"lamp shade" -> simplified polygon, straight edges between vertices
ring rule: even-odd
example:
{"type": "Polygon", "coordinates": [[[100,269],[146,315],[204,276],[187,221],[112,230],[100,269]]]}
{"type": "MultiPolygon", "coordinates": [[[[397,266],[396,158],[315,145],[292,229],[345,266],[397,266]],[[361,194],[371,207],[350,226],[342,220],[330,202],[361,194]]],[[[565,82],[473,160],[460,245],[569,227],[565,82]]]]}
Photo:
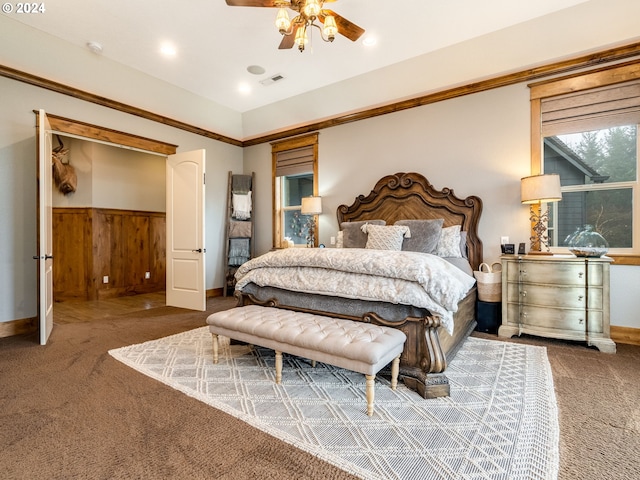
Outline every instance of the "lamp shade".
{"type": "Polygon", "coordinates": [[[322,213],[322,206],[321,197],[317,196],[312,196],[308,197],[302,197],[301,212],[304,215],[314,215],[322,213]]]}
{"type": "Polygon", "coordinates": [[[521,178],[521,203],[526,204],[556,202],[562,200],[560,178],[558,174],[543,174],[521,178]]]}

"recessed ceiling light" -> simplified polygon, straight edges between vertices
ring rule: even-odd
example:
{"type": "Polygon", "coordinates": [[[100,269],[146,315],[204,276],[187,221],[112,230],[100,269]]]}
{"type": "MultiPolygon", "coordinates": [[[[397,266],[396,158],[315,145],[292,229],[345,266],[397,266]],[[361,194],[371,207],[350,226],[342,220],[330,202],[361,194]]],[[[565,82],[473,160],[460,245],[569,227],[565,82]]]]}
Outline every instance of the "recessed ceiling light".
{"type": "Polygon", "coordinates": [[[368,36],[364,38],[362,42],[364,46],[370,47],[376,45],[377,43],[377,39],[373,36],[368,36]]]}
{"type": "Polygon", "coordinates": [[[247,67],[247,71],[252,74],[256,75],[260,75],[264,74],[266,70],[262,67],[258,65],[251,65],[247,67]]]}
{"type": "Polygon", "coordinates": [[[238,85],[238,91],[242,94],[246,95],[251,93],[251,86],[247,83],[244,82],[238,85]]]}
{"type": "Polygon", "coordinates": [[[173,45],[167,42],[166,42],[161,45],[160,50],[160,51],[164,56],[169,57],[174,57],[177,53],[176,47],[173,45]]]}

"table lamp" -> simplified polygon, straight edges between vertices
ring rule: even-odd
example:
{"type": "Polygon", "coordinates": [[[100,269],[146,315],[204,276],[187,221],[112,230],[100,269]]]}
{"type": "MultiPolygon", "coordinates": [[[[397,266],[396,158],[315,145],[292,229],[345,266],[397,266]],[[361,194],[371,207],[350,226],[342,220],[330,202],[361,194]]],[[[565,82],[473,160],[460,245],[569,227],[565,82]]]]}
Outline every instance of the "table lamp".
{"type": "Polygon", "coordinates": [[[524,204],[530,204],[530,219],[532,223],[532,236],[530,237],[531,245],[530,254],[540,254],[551,255],[548,243],[547,226],[549,215],[549,207],[543,214],[541,204],[560,201],[562,198],[560,178],[558,174],[541,174],[522,178],[521,181],[521,202],[524,204]]]}
{"type": "Polygon", "coordinates": [[[306,225],[308,227],[307,242],[307,247],[315,247],[316,215],[322,214],[322,206],[321,197],[317,196],[302,197],[301,214],[304,215],[309,215],[310,218],[306,225]]]}

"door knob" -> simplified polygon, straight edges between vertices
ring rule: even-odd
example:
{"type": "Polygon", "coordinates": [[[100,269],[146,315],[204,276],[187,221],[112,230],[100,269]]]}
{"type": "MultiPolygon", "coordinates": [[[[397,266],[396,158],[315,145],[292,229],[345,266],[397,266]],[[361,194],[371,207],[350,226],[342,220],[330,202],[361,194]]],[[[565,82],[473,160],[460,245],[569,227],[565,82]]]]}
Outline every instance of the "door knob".
{"type": "Polygon", "coordinates": [[[192,252],[197,253],[202,253],[203,251],[203,249],[199,248],[200,249],[196,249],[192,250],[192,252]]]}

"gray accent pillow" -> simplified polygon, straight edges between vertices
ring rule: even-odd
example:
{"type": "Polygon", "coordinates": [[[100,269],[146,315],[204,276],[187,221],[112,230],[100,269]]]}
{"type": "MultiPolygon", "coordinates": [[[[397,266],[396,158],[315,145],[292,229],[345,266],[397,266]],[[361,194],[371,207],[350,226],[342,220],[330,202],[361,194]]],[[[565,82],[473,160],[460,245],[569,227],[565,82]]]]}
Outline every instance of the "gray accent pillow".
{"type": "Polygon", "coordinates": [[[340,224],[340,228],[343,232],[343,248],[365,248],[367,241],[367,234],[361,231],[361,227],[365,224],[380,225],[384,225],[387,223],[383,220],[366,220],[368,221],[343,222],[340,224]]]}
{"type": "Polygon", "coordinates": [[[444,219],[432,219],[430,220],[398,220],[393,224],[399,226],[408,226],[412,237],[403,239],[402,251],[411,251],[425,253],[434,253],[440,239],[444,219]]]}

